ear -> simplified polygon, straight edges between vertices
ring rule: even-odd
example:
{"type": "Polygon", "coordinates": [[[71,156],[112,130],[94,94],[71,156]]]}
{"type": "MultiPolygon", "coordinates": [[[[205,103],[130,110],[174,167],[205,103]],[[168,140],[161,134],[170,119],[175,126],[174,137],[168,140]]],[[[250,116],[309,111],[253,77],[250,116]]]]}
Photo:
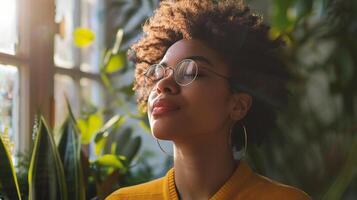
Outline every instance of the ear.
{"type": "Polygon", "coordinates": [[[246,93],[234,93],[232,96],[232,97],[231,118],[236,121],[238,121],[244,118],[250,109],[252,104],[252,96],[246,93]]]}

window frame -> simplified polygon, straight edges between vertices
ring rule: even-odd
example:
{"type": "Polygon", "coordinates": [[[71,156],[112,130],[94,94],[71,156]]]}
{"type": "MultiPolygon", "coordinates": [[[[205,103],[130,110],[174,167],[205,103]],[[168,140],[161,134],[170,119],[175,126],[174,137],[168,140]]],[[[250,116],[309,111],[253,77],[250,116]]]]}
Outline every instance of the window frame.
{"type": "MultiPolygon", "coordinates": [[[[76,89],[80,88],[80,79],[85,78],[91,80],[103,85],[99,72],[95,73],[83,71],[80,68],[81,61],[80,56],[80,49],[76,50],[75,66],[72,68],[66,68],[66,66],[56,66],[54,62],[54,57],[55,51],[54,47],[55,43],[55,36],[59,31],[60,25],[55,23],[55,0],[16,0],[16,9],[18,41],[14,55],[3,53],[0,52],[0,63],[6,65],[12,65],[17,67],[19,79],[19,92],[18,111],[15,115],[17,119],[18,124],[14,124],[18,130],[15,134],[15,152],[28,154],[31,149],[32,143],[32,132],[36,115],[41,114],[49,124],[53,128],[55,120],[54,80],[55,74],[64,75],[72,78],[76,85],[76,89]]],[[[81,4],[77,3],[76,11],[80,11],[81,4]]],[[[81,15],[79,15],[77,21],[79,24],[81,15]]]]}
{"type": "Polygon", "coordinates": [[[29,1],[23,0],[17,0],[17,8],[16,13],[18,20],[18,41],[15,56],[8,55],[18,68],[19,74],[19,110],[18,114],[19,120],[17,138],[15,142],[16,152],[28,153],[32,144],[32,132],[35,116],[40,113],[52,126],[53,122],[53,115],[54,111],[53,106],[53,88],[54,82],[53,77],[54,71],[53,69],[54,63],[53,59],[54,43],[53,39],[56,31],[56,25],[54,21],[55,7],[55,0],[33,0],[29,1]]]}
{"type": "Polygon", "coordinates": [[[0,63],[6,65],[12,65],[17,67],[19,79],[19,91],[18,112],[14,115],[18,117],[18,124],[14,124],[18,131],[15,135],[15,152],[27,153],[30,149],[32,138],[32,128],[35,115],[39,112],[51,123],[53,122],[53,59],[53,37],[55,33],[55,26],[53,18],[55,5],[53,0],[34,0],[30,1],[22,0],[16,0],[16,10],[18,41],[16,45],[16,50],[14,55],[4,53],[0,53],[0,63]]]}

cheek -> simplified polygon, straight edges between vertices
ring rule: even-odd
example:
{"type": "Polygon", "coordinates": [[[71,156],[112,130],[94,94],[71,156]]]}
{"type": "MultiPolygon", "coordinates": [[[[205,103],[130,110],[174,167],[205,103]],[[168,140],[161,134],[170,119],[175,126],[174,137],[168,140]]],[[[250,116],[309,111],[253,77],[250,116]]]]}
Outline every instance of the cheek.
{"type": "Polygon", "coordinates": [[[152,126],[152,121],[151,110],[151,106],[149,105],[153,105],[153,100],[154,102],[155,96],[156,96],[154,92],[151,91],[149,94],[147,104],[147,113],[150,126],[152,126]]]}
{"type": "Polygon", "coordinates": [[[149,92],[147,104],[148,114],[150,111],[150,107],[151,109],[150,105],[153,105],[153,102],[156,96],[156,93],[152,90],[149,92]]]}
{"type": "Polygon", "coordinates": [[[228,107],[229,93],[223,85],[215,85],[217,86],[207,87],[202,87],[201,86],[199,90],[194,91],[195,94],[191,94],[190,96],[192,96],[191,101],[192,99],[192,104],[197,106],[199,108],[207,110],[205,111],[213,110],[211,111],[216,111],[217,110],[221,112],[225,112],[226,111],[228,107]]]}
{"type": "Polygon", "coordinates": [[[217,87],[213,87],[215,88],[203,89],[199,90],[190,100],[189,104],[191,108],[189,113],[192,115],[192,119],[195,123],[200,125],[205,124],[208,129],[214,130],[222,125],[229,115],[229,93],[224,89],[217,87]]]}

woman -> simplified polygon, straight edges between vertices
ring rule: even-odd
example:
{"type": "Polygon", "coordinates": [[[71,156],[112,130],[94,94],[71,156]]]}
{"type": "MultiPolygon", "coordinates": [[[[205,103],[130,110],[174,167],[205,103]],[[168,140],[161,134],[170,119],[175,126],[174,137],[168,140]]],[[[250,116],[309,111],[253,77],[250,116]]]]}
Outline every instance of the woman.
{"type": "Polygon", "coordinates": [[[254,173],[244,161],[237,157],[237,149],[245,149],[248,144],[261,142],[273,127],[276,107],[282,105],[286,100],[286,91],[285,86],[289,76],[282,63],[274,55],[274,51],[283,44],[280,40],[271,41],[268,37],[269,28],[263,24],[260,17],[250,13],[249,8],[240,1],[234,0],[213,1],[209,0],[169,0],[161,2],[159,7],[144,26],[144,35],[132,48],[132,58],[136,62],[135,85],[139,103],[147,111],[153,136],[161,140],[171,140],[174,144],[174,167],[168,171],[165,177],[135,186],[120,189],[109,196],[107,200],[124,199],[146,200],[155,199],[181,199],[185,200],[216,199],[269,199],[289,199],[298,200],[310,199],[305,193],[295,188],[278,183],[254,173]]]}

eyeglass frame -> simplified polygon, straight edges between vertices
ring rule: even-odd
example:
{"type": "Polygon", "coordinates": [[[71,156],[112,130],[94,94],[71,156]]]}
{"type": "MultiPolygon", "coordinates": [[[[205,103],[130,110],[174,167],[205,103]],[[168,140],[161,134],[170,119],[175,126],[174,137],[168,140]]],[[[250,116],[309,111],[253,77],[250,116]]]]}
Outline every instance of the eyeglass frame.
{"type": "Polygon", "coordinates": [[[151,65],[150,66],[146,71],[145,70],[144,76],[149,79],[152,80],[147,74],[151,68],[152,69],[155,66],[161,67],[163,70],[163,76],[159,79],[154,81],[156,81],[157,82],[161,80],[165,77],[167,76],[166,71],[169,69],[171,69],[173,73],[175,82],[179,85],[182,86],[186,86],[192,83],[197,78],[199,69],[201,68],[206,70],[216,75],[217,76],[227,80],[229,82],[231,82],[231,78],[220,74],[218,72],[212,71],[214,70],[207,68],[209,67],[199,66],[198,64],[195,60],[190,58],[188,58],[181,60],[178,64],[177,62],[175,69],[169,66],[165,66],[159,63],[151,65]],[[178,70],[176,70],[180,64],[181,64],[186,61],[190,61],[194,62],[195,65],[197,70],[196,71],[194,78],[189,82],[185,84],[183,84],[179,83],[176,79],[175,72],[178,70]]]}

